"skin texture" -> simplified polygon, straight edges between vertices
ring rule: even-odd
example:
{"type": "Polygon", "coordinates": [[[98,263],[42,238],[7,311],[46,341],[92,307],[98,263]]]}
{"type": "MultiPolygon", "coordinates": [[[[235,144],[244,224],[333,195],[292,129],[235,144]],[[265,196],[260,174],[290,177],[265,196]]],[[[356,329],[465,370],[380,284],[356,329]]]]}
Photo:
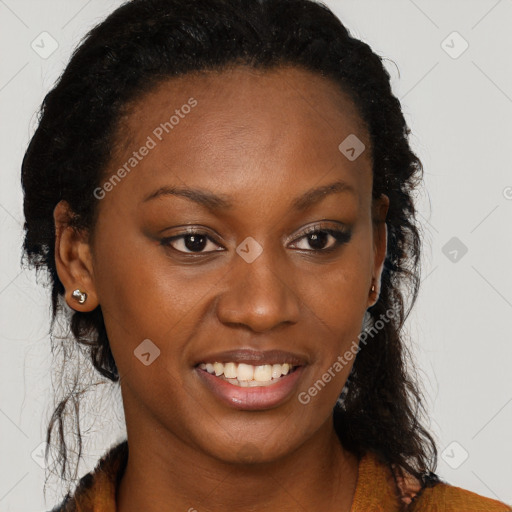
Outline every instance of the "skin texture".
{"type": "MultiPolygon", "coordinates": [[[[99,201],[97,222],[92,233],[77,232],[68,226],[69,210],[63,201],[55,208],[57,269],[70,307],[87,312],[101,304],[110,343],[120,374],[130,450],[128,465],[119,489],[118,510],[125,512],[140,510],[256,511],[285,510],[349,510],[356,484],[358,459],[340,445],[332,424],[332,409],[350,371],[353,359],[305,406],[296,397],[311,387],[358,338],[365,310],[376,302],[386,248],[387,196],[372,200],[372,166],[369,136],[352,102],[333,82],[314,73],[290,67],[264,72],[239,66],[224,72],[182,76],[166,81],[133,103],[118,127],[116,152],[105,175],[105,181],[139,149],[156,128],[193,96],[198,104],[159,142],[140,163],[99,201]],[[198,378],[194,365],[206,354],[241,348],[260,350],[280,349],[298,354],[308,361],[291,397],[276,408],[254,411],[240,411],[219,401],[198,378]],[[208,209],[181,195],[163,195],[147,202],[143,199],[163,186],[198,188],[230,199],[230,209],[208,209]],[[350,240],[329,252],[314,253],[304,229],[320,222],[322,228],[350,230],[350,240]],[[338,181],[347,182],[354,190],[325,194],[306,210],[295,210],[291,202],[311,189],[338,181]],[[160,240],[185,233],[188,225],[198,228],[213,239],[202,249],[210,254],[190,255],[182,237],[166,247],[160,240]],[[337,147],[350,134],[355,134],[367,148],[355,161],[349,161],[337,147]],[[249,264],[234,250],[249,235],[263,247],[262,255],[249,264]],[[150,339],[161,350],[160,356],[145,367],[133,352],[144,339],[150,339]],[[77,287],[89,294],[83,306],[70,296],[77,287]]],[[[331,247],[336,240],[328,235],[323,246],[331,247]]]]}

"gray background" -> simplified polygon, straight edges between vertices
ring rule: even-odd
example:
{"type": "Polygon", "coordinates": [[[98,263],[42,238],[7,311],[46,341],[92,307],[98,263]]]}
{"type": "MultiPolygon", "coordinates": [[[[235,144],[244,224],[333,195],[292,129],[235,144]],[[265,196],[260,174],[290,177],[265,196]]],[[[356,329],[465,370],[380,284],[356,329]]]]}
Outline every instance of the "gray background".
{"type": "MultiPolygon", "coordinates": [[[[326,1],[355,36],[367,41],[375,52],[384,57],[412,133],[411,143],[425,167],[425,188],[417,198],[424,229],[423,283],[417,305],[407,324],[426,397],[432,431],[437,438],[440,454],[438,474],[451,483],[512,504],[512,397],[510,320],[512,316],[512,171],[510,154],[512,129],[512,77],[510,53],[512,49],[512,0],[447,1],[405,0],[326,1]]],[[[20,268],[23,215],[19,175],[22,156],[36,123],[36,109],[68,61],[71,51],[85,33],[122,2],[111,0],[0,0],[0,37],[2,53],[0,76],[1,155],[0,222],[2,239],[0,273],[1,356],[0,361],[0,510],[5,512],[46,510],[60,499],[57,487],[50,486],[46,503],[43,498],[44,471],[37,462],[51,404],[50,357],[48,336],[49,300],[46,291],[36,284],[34,275],[20,268]]],[[[122,414],[115,405],[117,397],[108,395],[101,403],[102,408],[86,437],[89,455],[80,471],[87,471],[103,451],[121,435],[122,414]]]]}

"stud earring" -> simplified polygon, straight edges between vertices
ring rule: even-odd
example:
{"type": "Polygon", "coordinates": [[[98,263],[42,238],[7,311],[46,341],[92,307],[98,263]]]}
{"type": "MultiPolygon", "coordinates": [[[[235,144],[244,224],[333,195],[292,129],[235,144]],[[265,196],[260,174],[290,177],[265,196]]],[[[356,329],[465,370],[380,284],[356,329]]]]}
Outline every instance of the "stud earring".
{"type": "Polygon", "coordinates": [[[72,297],[80,304],[84,304],[86,302],[87,298],[87,294],[79,289],[75,289],[72,293],[72,297]]]}
{"type": "Polygon", "coordinates": [[[375,291],[375,286],[376,285],[372,284],[371,291],[373,294],[375,291]]]}

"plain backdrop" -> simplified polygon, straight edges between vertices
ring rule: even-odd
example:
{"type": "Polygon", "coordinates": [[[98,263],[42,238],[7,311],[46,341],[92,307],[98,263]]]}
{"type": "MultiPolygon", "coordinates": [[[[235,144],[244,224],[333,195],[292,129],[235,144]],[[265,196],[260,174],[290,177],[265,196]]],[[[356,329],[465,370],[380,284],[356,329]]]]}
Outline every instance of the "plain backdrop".
{"type": "MultiPolygon", "coordinates": [[[[425,395],[432,431],[437,439],[440,455],[437,473],[448,482],[512,504],[512,382],[510,368],[512,353],[510,323],[512,313],[512,171],[510,151],[512,144],[512,75],[510,53],[512,49],[512,0],[387,0],[340,0],[326,2],[356,37],[363,39],[384,59],[411,131],[411,144],[425,167],[425,188],[417,198],[424,234],[422,286],[418,302],[407,326],[425,395]]],[[[0,0],[0,35],[2,58],[0,72],[0,142],[1,146],[0,193],[1,258],[0,267],[0,382],[0,511],[6,512],[49,510],[60,498],[57,488],[51,488],[45,503],[43,495],[44,472],[39,459],[51,402],[48,292],[36,284],[34,274],[20,268],[23,217],[19,165],[36,124],[36,112],[43,98],[64,68],[72,51],[83,35],[122,2],[111,0],[0,0]]],[[[118,408],[109,405],[90,431],[91,445],[81,473],[90,469],[101,453],[122,436],[118,408]]]]}

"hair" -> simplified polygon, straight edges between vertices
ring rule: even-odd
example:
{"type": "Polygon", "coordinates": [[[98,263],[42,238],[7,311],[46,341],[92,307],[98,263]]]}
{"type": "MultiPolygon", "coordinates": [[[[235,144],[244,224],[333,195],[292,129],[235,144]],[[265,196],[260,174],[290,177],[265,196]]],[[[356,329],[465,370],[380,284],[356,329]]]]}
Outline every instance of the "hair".
{"type": "MultiPolygon", "coordinates": [[[[28,264],[46,273],[51,287],[52,319],[50,330],[53,334],[57,319],[63,316],[71,334],[57,340],[52,337],[52,345],[69,342],[79,347],[105,381],[118,382],[118,371],[111,352],[100,305],[92,312],[68,311],[63,300],[64,288],[56,272],[53,210],[59,201],[65,200],[73,210],[72,226],[93,233],[98,201],[92,192],[100,184],[118,138],[116,129],[129,106],[159,84],[174,77],[202,71],[221,71],[241,65],[265,71],[289,65],[312,72],[331,80],[352,99],[370,135],[373,172],[373,199],[386,194],[390,201],[387,219],[388,241],[378,302],[367,310],[374,322],[391,309],[395,313],[358,353],[342,395],[332,412],[335,429],[344,446],[358,455],[371,450],[390,463],[406,469],[428,486],[436,483],[437,450],[433,437],[422,425],[425,410],[421,392],[408,367],[409,354],[402,329],[416,300],[420,283],[421,225],[417,222],[413,194],[422,181],[423,167],[408,143],[409,132],[399,101],[392,93],[389,76],[381,59],[367,44],[351,36],[339,19],[324,5],[311,0],[134,0],[124,3],[84,37],[53,89],[45,97],[38,116],[38,125],[22,162],[25,224],[24,257],[28,264]]],[[[78,414],[82,392],[78,378],[71,389],[57,404],[47,429],[47,443],[57,443],[61,478],[69,474],[66,419],[75,414],[79,459],[82,447],[78,414]]]]}

